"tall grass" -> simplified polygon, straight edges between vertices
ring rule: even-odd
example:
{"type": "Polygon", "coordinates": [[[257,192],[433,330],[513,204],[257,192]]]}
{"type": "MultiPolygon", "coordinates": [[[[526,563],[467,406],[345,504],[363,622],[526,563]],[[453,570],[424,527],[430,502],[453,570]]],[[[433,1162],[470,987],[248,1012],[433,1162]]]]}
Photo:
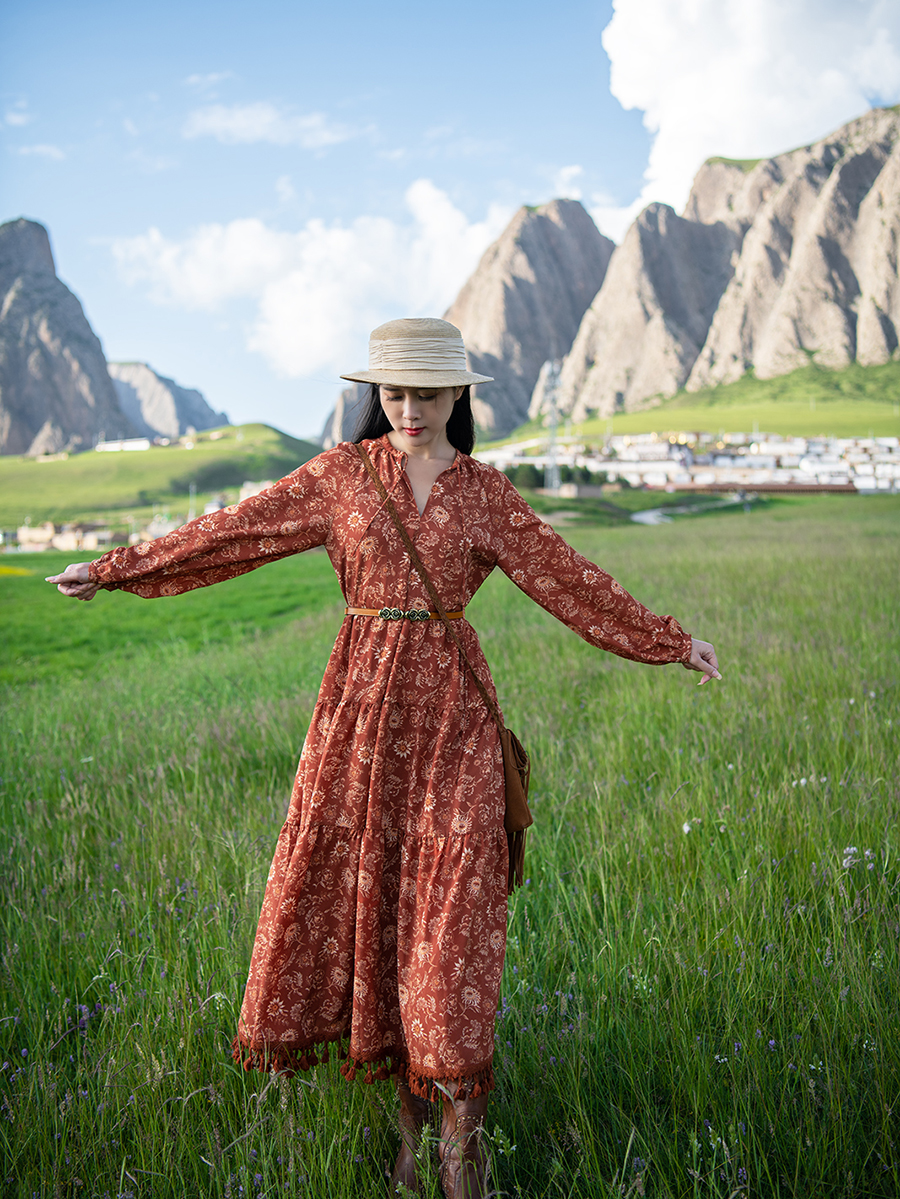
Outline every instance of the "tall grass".
{"type": "MultiPolygon", "coordinates": [[[[894,1195],[900,1192],[898,1036],[900,902],[898,868],[898,501],[831,497],[761,512],[652,528],[570,532],[573,541],[658,611],[669,611],[719,646],[725,682],[700,688],[681,668],[649,669],[596,653],[550,619],[502,578],[491,579],[469,610],[493,665],[507,716],[535,758],[535,831],[528,848],[528,884],[511,901],[509,947],[497,1031],[498,1088],[490,1110],[495,1186],[507,1196],[894,1195]]],[[[266,636],[198,649],[172,642],[79,679],[57,679],[11,690],[4,705],[0,849],[3,901],[0,1115],[5,1193],[17,1196],[380,1195],[397,1145],[391,1088],[347,1084],[332,1063],[291,1081],[241,1073],[228,1056],[266,872],[320,675],[340,614],[330,607],[266,636]]]]}

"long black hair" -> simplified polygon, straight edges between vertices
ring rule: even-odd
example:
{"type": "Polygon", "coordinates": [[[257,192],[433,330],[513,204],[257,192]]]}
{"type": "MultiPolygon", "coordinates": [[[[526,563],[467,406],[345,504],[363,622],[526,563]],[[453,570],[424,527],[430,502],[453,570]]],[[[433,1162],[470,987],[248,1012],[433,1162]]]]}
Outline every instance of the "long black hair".
{"type": "MultiPolygon", "coordinates": [[[[470,455],[474,447],[476,437],[474,419],[471,406],[470,385],[465,385],[459,399],[455,402],[446,427],[446,434],[450,443],[455,449],[470,455]]],[[[392,427],[381,405],[378,384],[370,384],[355,427],[353,442],[358,443],[366,439],[376,439],[390,431],[392,427]]]]}

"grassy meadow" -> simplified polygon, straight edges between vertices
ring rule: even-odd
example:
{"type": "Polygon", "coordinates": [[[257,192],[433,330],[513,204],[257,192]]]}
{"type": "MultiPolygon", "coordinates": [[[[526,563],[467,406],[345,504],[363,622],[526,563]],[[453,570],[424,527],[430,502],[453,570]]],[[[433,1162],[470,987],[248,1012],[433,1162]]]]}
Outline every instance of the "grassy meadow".
{"type": "Polygon", "coordinates": [[[176,646],[187,652],[224,642],[240,645],[246,639],[296,620],[299,613],[340,601],[340,587],[325,551],[313,550],[304,555],[271,563],[264,572],[245,575],[214,588],[190,592],[170,604],[150,602],[125,592],[117,594],[113,606],[105,594],[87,604],[60,604],[58,594],[43,579],[63,571],[72,560],[89,560],[90,552],[19,554],[0,557],[0,602],[4,611],[0,632],[0,685],[22,684],[42,678],[91,674],[130,669],[131,659],[176,646]]]}
{"type": "MultiPolygon", "coordinates": [[[[573,527],[565,535],[648,604],[718,645],[724,681],[701,687],[680,667],[648,668],[595,652],[497,575],[471,605],[510,722],[532,753],[534,815],[524,886],[510,902],[509,948],[496,1032],[498,1086],[488,1117],[495,1189],[515,1199],[614,1197],[896,1196],[900,1191],[900,873],[898,869],[900,662],[900,497],[819,496],[648,527],[573,527]]],[[[0,575],[4,619],[13,622],[15,662],[6,657],[0,780],[0,945],[0,1191],[12,1199],[285,1196],[328,1199],[386,1194],[384,1172],[398,1148],[390,1086],[347,1084],[333,1062],[290,1080],[243,1073],[229,1056],[261,895],[314,697],[342,611],[323,555],[309,554],[198,594],[152,602],[104,592],[89,606],[38,593],[36,575],[0,575]]],[[[51,556],[5,560],[45,573],[51,556]]],[[[424,1194],[439,1195],[433,1169],[424,1194]]]]}

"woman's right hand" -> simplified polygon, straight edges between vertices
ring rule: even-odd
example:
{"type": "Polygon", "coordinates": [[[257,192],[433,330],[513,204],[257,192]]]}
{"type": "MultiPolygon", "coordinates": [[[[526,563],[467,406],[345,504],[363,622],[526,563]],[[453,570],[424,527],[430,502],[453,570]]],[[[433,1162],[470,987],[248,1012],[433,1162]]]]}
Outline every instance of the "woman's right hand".
{"type": "Polygon", "coordinates": [[[100,588],[99,584],[91,581],[89,573],[90,563],[71,564],[59,575],[46,577],[45,581],[57,585],[58,591],[64,595],[84,601],[92,600],[100,588]]]}

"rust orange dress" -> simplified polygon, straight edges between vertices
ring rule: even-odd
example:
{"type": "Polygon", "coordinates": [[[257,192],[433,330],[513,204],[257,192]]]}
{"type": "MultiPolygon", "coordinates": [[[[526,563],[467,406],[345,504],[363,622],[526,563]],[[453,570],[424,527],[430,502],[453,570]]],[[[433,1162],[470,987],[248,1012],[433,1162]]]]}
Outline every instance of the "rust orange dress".
{"type": "MultiPolygon", "coordinates": [[[[492,1088],[493,1033],[506,938],[507,841],[503,828],[503,778],[497,729],[443,624],[348,615],[340,628],[306,737],[287,815],[269,873],[235,1045],[235,1057],[249,1067],[294,1070],[327,1059],[329,1046],[343,1046],[345,1076],[365,1068],[367,1082],[397,1072],[419,1096],[434,1095],[434,1080],[459,1085],[461,1096],[492,1088]]],[[[504,475],[462,453],[438,478],[420,516],[405,471],[405,455],[384,438],[364,443],[448,610],[463,608],[497,565],[530,597],[593,645],[645,663],[687,662],[692,641],[673,618],[655,616],[539,519],[504,475]]],[[[317,545],[326,547],[350,607],[430,608],[424,588],[354,447],[346,442],[313,459],[259,495],[199,519],[151,543],[112,550],[91,565],[92,580],[146,597],[169,596],[221,581],[317,545]]],[[[494,693],[474,629],[463,619],[457,625],[471,663],[494,693]]]]}

